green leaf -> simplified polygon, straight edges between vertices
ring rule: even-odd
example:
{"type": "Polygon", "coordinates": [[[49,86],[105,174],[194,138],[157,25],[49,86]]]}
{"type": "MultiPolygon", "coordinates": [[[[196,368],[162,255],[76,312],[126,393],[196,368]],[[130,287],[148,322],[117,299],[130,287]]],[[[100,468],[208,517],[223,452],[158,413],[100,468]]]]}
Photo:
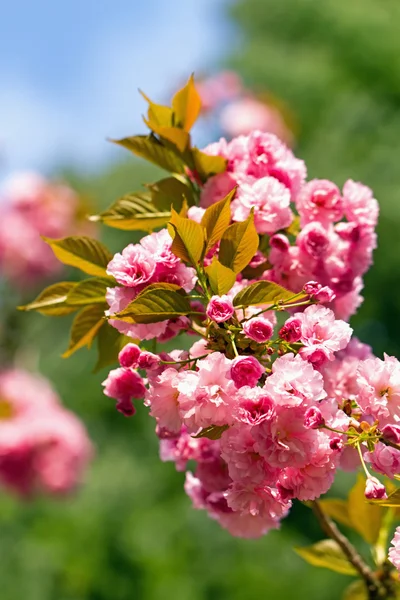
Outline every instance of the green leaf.
{"type": "Polygon", "coordinates": [[[201,108],[201,98],[195,87],[193,74],[186,85],[174,95],[172,102],[172,107],[175,119],[175,124],[181,127],[186,131],[189,132],[191,128],[199,116],[201,108]]]}
{"type": "Polygon", "coordinates": [[[98,358],[94,371],[95,373],[105,367],[118,362],[118,355],[127,341],[133,342],[132,338],[128,338],[113,327],[109,323],[105,321],[101,326],[98,332],[97,338],[98,358]]]}
{"type": "Polygon", "coordinates": [[[171,203],[166,210],[162,210],[153,203],[148,192],[133,192],[133,193],[125,195],[119,199],[105,211],[99,215],[89,217],[93,221],[101,221],[111,227],[123,230],[134,230],[151,231],[157,228],[162,227],[169,221],[171,214],[170,209],[171,203]]]}
{"type": "Polygon", "coordinates": [[[342,597],[342,600],[368,600],[368,592],[362,580],[358,580],[351,583],[346,589],[342,597]]]}
{"type": "Polygon", "coordinates": [[[252,280],[260,278],[266,270],[272,269],[272,265],[267,260],[264,262],[259,264],[253,268],[249,265],[243,269],[242,274],[243,278],[252,280]]]}
{"type": "Polygon", "coordinates": [[[84,236],[73,236],[60,239],[53,239],[42,237],[51,247],[56,257],[63,263],[70,266],[76,267],[88,274],[96,276],[106,276],[106,268],[113,256],[107,248],[100,241],[84,236]]]}
{"type": "Polygon", "coordinates": [[[166,147],[153,136],[133,136],[117,140],[111,140],[111,141],[126,148],[138,156],[145,159],[170,172],[175,173],[184,173],[184,164],[181,158],[172,150],[166,147]]]}
{"type": "Polygon", "coordinates": [[[348,499],[348,512],[353,527],[365,540],[368,544],[375,544],[378,538],[384,512],[380,506],[373,505],[367,502],[364,494],[365,490],[365,478],[363,474],[359,473],[357,478],[357,482],[350,491],[348,499]]]}
{"type": "Polygon", "coordinates": [[[133,323],[154,323],[170,319],[189,314],[191,310],[190,301],[181,288],[173,284],[157,283],[149,286],[144,290],[122,311],[111,316],[111,318],[133,323]]]}
{"type": "Polygon", "coordinates": [[[62,356],[65,358],[71,357],[70,356],[79,349],[85,346],[90,347],[100,328],[104,322],[105,316],[104,311],[108,309],[108,305],[104,303],[83,308],[76,316],[72,324],[69,346],[62,356]]]}
{"type": "Polygon", "coordinates": [[[191,437],[196,438],[200,438],[205,437],[212,440],[216,440],[220,438],[221,437],[223,432],[229,429],[229,425],[215,426],[217,425],[212,425],[208,427],[203,429],[197,434],[191,437]]]}
{"type": "Polygon", "coordinates": [[[171,251],[182,260],[196,266],[202,257],[205,246],[205,230],[202,225],[193,220],[179,216],[173,208],[171,211],[172,215],[168,229],[173,239],[171,247],[171,251]]]}
{"type": "Polygon", "coordinates": [[[68,305],[66,301],[68,294],[76,285],[74,282],[59,282],[48,287],[40,293],[34,301],[26,305],[18,307],[19,310],[28,311],[32,311],[34,310],[44,315],[51,316],[61,316],[69,314],[77,310],[77,307],[68,305]]]}
{"type": "Polygon", "coordinates": [[[230,204],[236,192],[236,185],[235,188],[229,192],[225,198],[207,208],[201,220],[201,225],[205,228],[207,243],[205,253],[207,253],[217,242],[221,240],[222,236],[229,226],[231,219],[231,215],[230,204]]]}
{"type": "Polygon", "coordinates": [[[219,254],[219,259],[222,264],[231,269],[236,273],[242,271],[249,263],[258,250],[259,238],[254,223],[253,209],[251,213],[244,222],[234,223],[228,227],[221,238],[219,254]]]}
{"type": "Polygon", "coordinates": [[[234,284],[236,280],[236,274],[230,269],[221,264],[215,256],[214,256],[212,261],[210,265],[205,268],[205,271],[208,277],[211,288],[214,294],[216,294],[220,296],[227,293],[231,289],[234,284]]]}
{"type": "Polygon", "coordinates": [[[171,205],[178,212],[181,210],[185,200],[191,206],[196,203],[193,196],[193,193],[190,187],[175,177],[169,177],[156,182],[156,183],[148,185],[150,191],[153,204],[158,210],[167,211],[170,215],[171,205]]]}
{"type": "MultiPolygon", "coordinates": [[[[275,304],[279,301],[285,302],[291,299],[295,294],[291,291],[287,290],[281,286],[273,282],[262,280],[249,285],[243,289],[233,298],[233,305],[236,307],[275,304]]],[[[299,297],[300,301],[303,297],[299,297]]]]}
{"type": "Polygon", "coordinates": [[[336,572],[348,575],[357,575],[357,571],[355,569],[348,561],[338,544],[334,540],[326,539],[307,547],[299,548],[294,548],[295,552],[301,556],[305,561],[314,566],[326,568],[336,572]]]}
{"type": "Polygon", "coordinates": [[[400,489],[396,489],[395,491],[388,495],[389,496],[385,499],[377,500],[373,500],[369,501],[370,504],[377,505],[381,507],[400,507],[400,489]]]}
{"type": "Polygon", "coordinates": [[[352,527],[352,523],[348,511],[347,502],[342,499],[327,498],[319,500],[319,503],[325,514],[327,515],[337,522],[348,527],[352,527]]]}
{"type": "Polygon", "coordinates": [[[214,175],[225,171],[227,166],[227,160],[221,156],[209,155],[203,152],[196,148],[192,148],[192,156],[195,169],[198,174],[203,182],[205,182],[209,178],[214,175]]]}
{"type": "Polygon", "coordinates": [[[90,278],[92,279],[87,279],[80,282],[75,285],[68,294],[67,301],[71,306],[90,305],[100,303],[104,304],[107,288],[116,284],[110,280],[103,278],[90,278]]]}

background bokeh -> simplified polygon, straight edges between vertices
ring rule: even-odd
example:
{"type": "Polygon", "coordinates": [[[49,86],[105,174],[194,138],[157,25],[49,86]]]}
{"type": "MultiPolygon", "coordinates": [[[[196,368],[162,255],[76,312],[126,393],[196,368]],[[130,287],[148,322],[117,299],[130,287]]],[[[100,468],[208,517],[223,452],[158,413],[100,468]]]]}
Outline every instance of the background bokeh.
{"type": "MultiPolygon", "coordinates": [[[[221,1],[76,2],[51,4],[43,0],[31,4],[14,1],[0,27],[2,86],[7,93],[1,107],[2,172],[31,166],[62,176],[100,208],[157,176],[157,171],[125,155],[123,150],[107,148],[104,137],[130,134],[141,129],[140,115],[143,108],[135,89],[140,87],[157,100],[170,93],[193,70],[205,71],[227,66],[237,70],[251,89],[269,92],[284,102],[295,118],[297,139],[296,154],[307,161],[310,177],[329,178],[341,185],[349,177],[371,186],[382,207],[374,266],[365,278],[365,302],[352,322],[358,336],[372,345],[378,357],[383,351],[400,356],[400,199],[400,38],[398,34],[400,6],[396,0],[253,0],[221,1]],[[31,26],[27,44],[24,30],[43,19],[38,32],[31,26]]],[[[37,367],[52,381],[66,405],[85,421],[98,452],[84,486],[72,498],[22,503],[5,494],[0,496],[0,586],[3,600],[165,600],[314,599],[336,600],[350,579],[308,566],[290,549],[295,545],[304,545],[322,536],[306,508],[297,505],[280,530],[256,541],[232,539],[203,513],[194,511],[182,488],[184,475],[175,472],[173,463],[160,463],[153,423],[142,407],[131,421],[116,413],[113,402],[102,395],[100,383],[107,373],[91,374],[96,356],[83,350],[65,362],[59,357],[66,345],[69,319],[46,319],[38,315],[18,315],[16,326],[25,344],[19,359],[33,368],[37,367]]],[[[133,235],[106,230],[102,239],[115,251],[132,239],[133,235]]],[[[342,477],[335,490],[342,493],[348,479],[342,477]]]]}

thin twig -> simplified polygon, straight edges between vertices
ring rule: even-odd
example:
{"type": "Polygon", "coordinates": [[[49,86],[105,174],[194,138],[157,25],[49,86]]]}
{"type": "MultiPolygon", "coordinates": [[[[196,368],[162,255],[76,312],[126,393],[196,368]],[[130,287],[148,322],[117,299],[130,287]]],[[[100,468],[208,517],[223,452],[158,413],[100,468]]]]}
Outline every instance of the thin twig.
{"type": "Polygon", "coordinates": [[[371,568],[367,565],[356,549],[351,543],[340,531],[336,525],[324,512],[319,502],[316,500],[312,502],[313,511],[323,531],[332,539],[337,542],[344,554],[360,575],[364,581],[368,591],[369,600],[381,600],[389,598],[388,593],[385,588],[373,572],[371,568]]]}

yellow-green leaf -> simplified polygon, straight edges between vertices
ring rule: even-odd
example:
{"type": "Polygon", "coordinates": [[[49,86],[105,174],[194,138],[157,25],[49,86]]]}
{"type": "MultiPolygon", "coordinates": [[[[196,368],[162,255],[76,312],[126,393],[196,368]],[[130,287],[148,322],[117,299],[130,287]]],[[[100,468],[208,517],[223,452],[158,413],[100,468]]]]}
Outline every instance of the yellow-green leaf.
{"type": "Polygon", "coordinates": [[[225,198],[207,208],[201,220],[201,225],[205,228],[207,243],[205,252],[207,253],[222,237],[223,234],[229,226],[231,219],[231,215],[230,204],[236,192],[236,187],[229,192],[225,198]]]}
{"type": "Polygon", "coordinates": [[[150,190],[152,201],[156,209],[170,212],[171,206],[178,212],[181,210],[185,200],[191,207],[195,202],[191,188],[176,177],[168,177],[147,186],[150,190]]]}
{"type": "Polygon", "coordinates": [[[125,195],[119,199],[105,211],[99,215],[89,217],[93,221],[101,221],[111,227],[123,230],[132,230],[151,231],[157,228],[162,227],[169,221],[171,214],[170,210],[171,202],[166,210],[154,205],[148,192],[135,192],[125,195]]]}
{"type": "Polygon", "coordinates": [[[139,91],[143,98],[147,101],[149,105],[148,110],[148,115],[149,127],[151,128],[154,126],[168,127],[172,125],[173,111],[170,107],[153,103],[147,96],[145,93],[140,90],[139,91]]]}
{"type": "Polygon", "coordinates": [[[191,219],[181,217],[173,208],[170,213],[172,214],[168,229],[173,240],[171,247],[171,251],[182,260],[190,263],[196,266],[202,257],[205,246],[205,230],[202,225],[191,219]]]}
{"type": "Polygon", "coordinates": [[[227,430],[229,427],[229,425],[215,426],[217,425],[212,425],[203,429],[197,434],[191,437],[198,438],[200,438],[205,437],[212,440],[216,440],[220,438],[223,432],[227,430]]]}
{"type": "Polygon", "coordinates": [[[343,553],[339,545],[334,540],[326,539],[307,547],[299,548],[294,549],[305,561],[314,566],[326,568],[336,572],[348,575],[357,575],[357,571],[355,569],[348,561],[346,557],[343,553]]]}
{"type": "Polygon", "coordinates": [[[196,148],[192,148],[192,156],[195,169],[198,174],[203,182],[212,176],[225,171],[227,166],[227,160],[220,156],[210,155],[203,152],[196,148]]]}
{"type": "Polygon", "coordinates": [[[219,259],[222,264],[231,269],[237,274],[246,267],[258,250],[259,238],[254,223],[254,216],[252,211],[248,218],[243,222],[234,223],[228,227],[221,238],[219,254],[219,259]]]}
{"type": "Polygon", "coordinates": [[[190,134],[182,129],[177,127],[162,127],[155,124],[151,124],[148,120],[144,119],[146,124],[153,132],[157,134],[162,138],[170,142],[176,146],[180,153],[184,152],[190,144],[190,134]]]}
{"type": "Polygon", "coordinates": [[[175,119],[175,124],[179,126],[188,132],[196,121],[200,113],[201,107],[201,98],[195,86],[193,74],[185,86],[174,95],[172,102],[172,107],[175,119]]]}
{"type": "Polygon", "coordinates": [[[70,266],[76,267],[88,274],[96,276],[106,276],[106,268],[113,256],[110,252],[100,241],[84,236],[73,236],[65,238],[57,239],[43,238],[51,247],[56,257],[63,263],[70,266]]]}
{"type": "Polygon", "coordinates": [[[328,498],[319,500],[319,503],[324,513],[340,524],[350,527],[353,527],[348,513],[347,501],[340,499],[328,498]]]}
{"type": "Polygon", "coordinates": [[[184,164],[181,158],[171,149],[166,147],[153,136],[133,136],[117,140],[110,140],[115,143],[124,147],[134,153],[135,155],[145,159],[170,172],[175,173],[184,173],[184,164]]]}
{"type": "Polygon", "coordinates": [[[69,306],[67,303],[67,299],[68,293],[77,285],[73,282],[59,282],[48,287],[40,293],[34,301],[26,305],[18,307],[19,310],[28,311],[36,311],[44,315],[51,316],[61,316],[69,314],[77,310],[77,306],[69,306]]]}
{"type": "Polygon", "coordinates": [[[373,544],[377,541],[384,514],[384,512],[380,506],[373,505],[367,502],[364,494],[365,490],[365,476],[359,472],[356,483],[350,491],[348,499],[348,511],[352,526],[365,540],[368,544],[373,544]]]}
{"type": "Polygon", "coordinates": [[[153,323],[163,321],[169,319],[175,319],[181,316],[187,315],[191,310],[189,299],[184,293],[182,289],[173,284],[159,283],[150,285],[144,290],[122,311],[111,316],[112,318],[132,323],[153,323]]]}
{"type": "Polygon", "coordinates": [[[103,303],[104,305],[107,288],[113,285],[112,281],[105,278],[90,278],[77,283],[70,291],[67,297],[67,301],[71,306],[87,305],[103,303]]]}
{"type": "Polygon", "coordinates": [[[104,322],[105,317],[104,312],[108,309],[108,305],[105,303],[84,307],[76,316],[72,324],[69,346],[62,356],[66,359],[79,349],[85,346],[90,347],[100,328],[104,322]]]}
{"type": "Polygon", "coordinates": [[[226,267],[220,263],[216,257],[214,256],[212,261],[210,265],[205,268],[206,273],[213,293],[220,296],[227,293],[231,289],[234,284],[236,280],[236,275],[230,268],[226,267]]]}
{"type": "MultiPolygon", "coordinates": [[[[234,297],[233,302],[235,307],[249,306],[266,305],[270,304],[273,305],[280,301],[286,302],[292,298],[295,294],[291,291],[287,290],[281,286],[273,282],[262,280],[249,285],[244,288],[234,297]]],[[[299,297],[300,301],[303,297],[299,297]]]]}
{"type": "Polygon", "coordinates": [[[105,367],[118,362],[118,355],[127,341],[132,342],[132,338],[128,338],[113,327],[106,321],[101,326],[98,332],[97,338],[98,358],[94,371],[94,373],[105,367]]]}

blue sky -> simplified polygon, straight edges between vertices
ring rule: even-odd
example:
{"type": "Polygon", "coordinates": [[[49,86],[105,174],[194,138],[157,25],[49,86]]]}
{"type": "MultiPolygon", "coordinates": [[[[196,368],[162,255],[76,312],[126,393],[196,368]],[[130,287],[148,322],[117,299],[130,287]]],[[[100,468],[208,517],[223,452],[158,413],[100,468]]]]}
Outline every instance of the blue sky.
{"type": "Polygon", "coordinates": [[[106,142],[105,138],[132,134],[143,130],[141,119],[145,106],[137,91],[139,87],[156,100],[164,99],[191,73],[215,67],[229,47],[231,32],[223,10],[229,0],[53,0],[13,0],[3,4],[0,25],[0,173],[4,174],[13,169],[35,168],[47,171],[66,163],[92,169],[101,168],[104,162],[120,156],[119,150],[106,142]]]}

